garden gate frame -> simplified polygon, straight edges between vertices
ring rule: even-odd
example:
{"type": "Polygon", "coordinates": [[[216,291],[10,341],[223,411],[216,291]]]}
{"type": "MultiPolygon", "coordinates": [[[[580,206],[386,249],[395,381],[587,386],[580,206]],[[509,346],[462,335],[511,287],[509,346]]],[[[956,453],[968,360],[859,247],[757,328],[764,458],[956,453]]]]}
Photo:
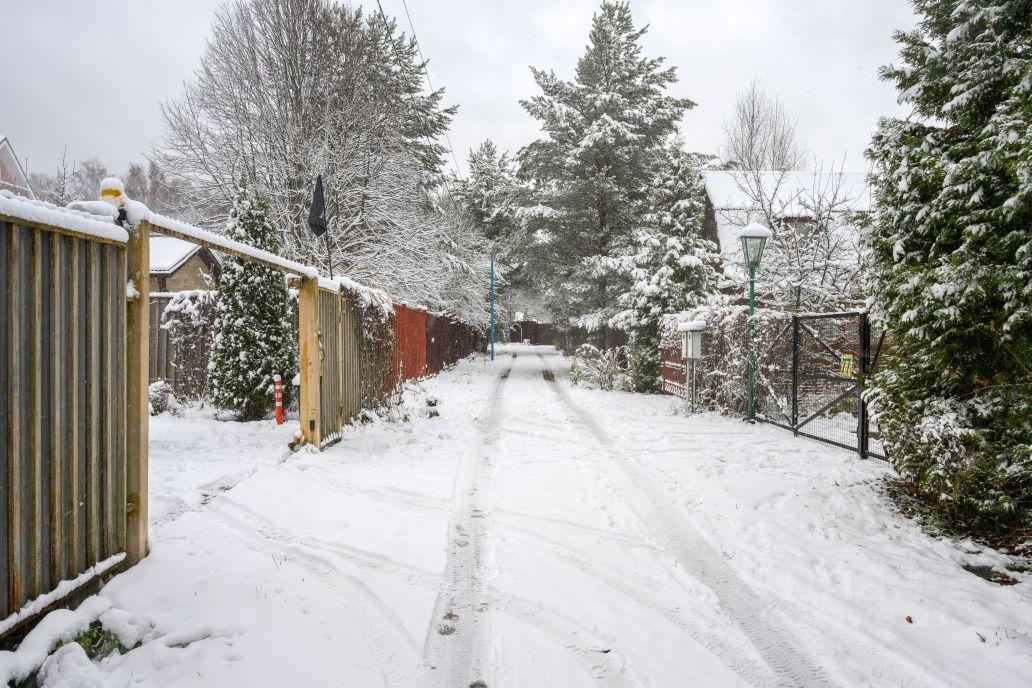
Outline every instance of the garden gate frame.
{"type": "MultiPolygon", "coordinates": [[[[795,434],[857,452],[861,458],[887,459],[878,447],[872,449],[870,409],[864,395],[868,379],[876,366],[885,337],[884,331],[872,348],[872,332],[868,314],[863,311],[794,314],[790,325],[791,333],[790,361],[786,362],[788,375],[769,375],[773,379],[789,380],[789,390],[772,390],[775,396],[788,400],[789,409],[780,409],[780,414],[762,413],[757,416],[762,421],[791,430],[795,434]],[[848,405],[855,419],[855,440],[848,442],[841,433],[820,429],[819,422],[834,416],[833,410],[848,405]],[[839,372],[829,372],[827,367],[840,363],[839,372]],[[849,361],[851,357],[850,371],[842,372],[849,361]]],[[[768,363],[776,374],[779,361],[768,363]]]]}

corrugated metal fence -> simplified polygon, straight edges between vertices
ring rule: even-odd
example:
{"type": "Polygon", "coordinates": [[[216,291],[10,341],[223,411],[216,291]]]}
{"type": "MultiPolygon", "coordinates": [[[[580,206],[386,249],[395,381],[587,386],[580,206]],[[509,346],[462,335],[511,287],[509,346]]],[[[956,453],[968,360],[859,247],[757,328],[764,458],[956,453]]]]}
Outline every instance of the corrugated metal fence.
{"type": "Polygon", "coordinates": [[[0,409],[0,443],[4,458],[0,467],[0,491],[6,502],[0,510],[0,588],[7,590],[0,602],[0,636],[24,620],[19,613],[32,599],[43,607],[60,582],[90,576],[101,566],[115,564],[126,547],[126,250],[124,244],[77,236],[40,225],[31,226],[0,216],[0,409]]]}

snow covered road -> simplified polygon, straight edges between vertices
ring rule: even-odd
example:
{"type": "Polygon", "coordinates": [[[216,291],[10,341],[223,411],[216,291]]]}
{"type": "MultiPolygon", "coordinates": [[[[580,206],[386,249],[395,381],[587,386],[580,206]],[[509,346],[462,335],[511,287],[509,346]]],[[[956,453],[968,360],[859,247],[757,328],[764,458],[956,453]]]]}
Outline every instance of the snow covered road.
{"type": "Polygon", "coordinates": [[[94,666],[99,685],[505,687],[654,686],[1020,685],[1032,676],[1032,579],[1025,573],[1014,587],[1001,587],[962,570],[960,563],[1001,564],[1002,556],[974,545],[934,539],[894,512],[879,485],[888,468],[764,425],[750,426],[719,416],[675,416],[672,398],[578,389],[566,382],[566,360],[547,347],[512,346],[493,362],[469,360],[408,392],[408,422],[356,426],[327,452],[284,455],[291,428],[196,419],[158,418],[153,429],[152,485],[163,492],[152,526],[153,553],[138,567],[117,577],[100,594],[112,607],[101,618],[132,651],[94,666]]]}

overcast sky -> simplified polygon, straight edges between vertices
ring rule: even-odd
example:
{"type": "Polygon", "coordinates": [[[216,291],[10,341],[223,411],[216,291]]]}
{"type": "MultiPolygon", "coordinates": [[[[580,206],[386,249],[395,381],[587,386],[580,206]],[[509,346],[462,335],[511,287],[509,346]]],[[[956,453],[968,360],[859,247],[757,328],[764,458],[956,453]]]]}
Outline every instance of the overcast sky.
{"type": "MultiPolygon", "coordinates": [[[[891,85],[877,80],[877,67],[897,58],[891,31],[912,26],[915,20],[906,0],[633,0],[635,22],[651,26],[644,40],[648,54],[665,57],[677,67],[680,81],[671,92],[699,103],[683,120],[682,133],[691,149],[715,153],[720,144],[721,121],[728,116],[737,93],[755,76],[799,118],[799,131],[812,157],[825,163],[845,161],[846,170],[866,171],[863,153],[879,115],[900,113],[891,85]]],[[[158,102],[175,97],[199,62],[218,0],[91,0],[0,0],[6,30],[0,45],[0,134],[7,135],[31,171],[53,171],[66,144],[72,160],[98,156],[114,172],[123,172],[130,160],[139,159],[164,132],[158,102]]],[[[551,69],[568,79],[586,43],[591,17],[600,2],[594,0],[407,0],[434,87],[445,87],[447,103],[461,106],[449,134],[462,170],[469,150],[488,137],[505,149],[515,150],[535,138],[539,129],[517,102],[538,92],[527,65],[551,69]]],[[[385,9],[408,31],[402,0],[381,0],[385,9]]],[[[360,3],[375,11],[376,1],[360,3]]]]}

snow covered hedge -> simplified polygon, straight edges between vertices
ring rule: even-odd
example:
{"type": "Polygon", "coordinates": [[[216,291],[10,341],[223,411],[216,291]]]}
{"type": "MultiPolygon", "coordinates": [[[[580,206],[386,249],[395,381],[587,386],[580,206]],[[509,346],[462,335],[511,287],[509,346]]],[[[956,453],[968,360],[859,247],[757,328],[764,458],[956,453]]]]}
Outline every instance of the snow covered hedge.
{"type": "MultiPolygon", "coordinates": [[[[746,386],[748,305],[716,305],[703,307],[664,317],[661,327],[662,347],[680,350],[681,344],[680,322],[705,321],[703,345],[705,358],[696,363],[696,397],[699,408],[721,411],[730,415],[745,415],[747,408],[747,390],[746,386]]],[[[787,403],[788,386],[783,378],[790,357],[792,313],[761,308],[756,310],[755,331],[756,361],[757,367],[754,389],[758,413],[769,415],[781,414],[787,403]]],[[[775,417],[782,422],[786,419],[775,417]]]]}
{"type": "Polygon", "coordinates": [[[1030,3],[990,3],[979,0],[967,2],[916,2],[921,22],[914,32],[897,34],[903,65],[884,67],[883,77],[897,85],[900,101],[914,111],[906,120],[886,118],[881,122],[867,155],[873,160],[876,218],[863,237],[869,254],[868,291],[875,320],[894,332],[895,349],[874,379],[870,399],[880,410],[877,419],[895,466],[916,491],[956,522],[996,531],[1028,523],[1032,497],[1032,175],[1032,77],[1030,3]]]}

